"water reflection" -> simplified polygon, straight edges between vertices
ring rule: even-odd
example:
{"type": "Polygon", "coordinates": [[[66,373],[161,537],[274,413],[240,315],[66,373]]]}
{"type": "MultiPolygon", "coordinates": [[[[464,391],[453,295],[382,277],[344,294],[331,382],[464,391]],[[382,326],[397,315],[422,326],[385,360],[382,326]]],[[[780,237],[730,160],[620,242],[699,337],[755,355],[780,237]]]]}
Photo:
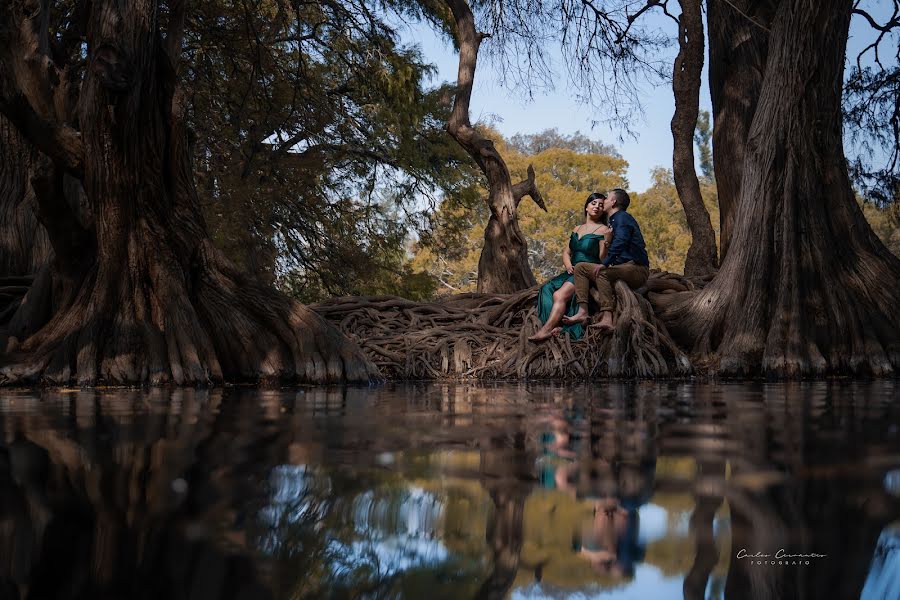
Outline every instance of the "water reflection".
{"type": "Polygon", "coordinates": [[[895,405],[896,382],[857,384],[835,382],[779,385],[616,384],[572,387],[545,385],[435,385],[291,390],[67,391],[3,392],[0,401],[0,598],[429,598],[511,597],[516,598],[900,598],[900,410],[895,405]]]}

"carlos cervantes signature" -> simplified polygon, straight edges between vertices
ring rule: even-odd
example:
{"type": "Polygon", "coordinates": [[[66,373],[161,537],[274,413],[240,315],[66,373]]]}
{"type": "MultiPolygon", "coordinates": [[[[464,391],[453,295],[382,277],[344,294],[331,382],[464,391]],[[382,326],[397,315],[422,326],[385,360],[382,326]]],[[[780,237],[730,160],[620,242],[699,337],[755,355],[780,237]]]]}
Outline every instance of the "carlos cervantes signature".
{"type": "Polygon", "coordinates": [[[759,565],[780,565],[784,566],[801,565],[811,565],[811,559],[827,558],[827,554],[811,553],[788,553],[784,548],[778,549],[774,555],[766,553],[758,552],[751,554],[743,548],[736,553],[736,559],[750,559],[750,564],[759,565]]]}

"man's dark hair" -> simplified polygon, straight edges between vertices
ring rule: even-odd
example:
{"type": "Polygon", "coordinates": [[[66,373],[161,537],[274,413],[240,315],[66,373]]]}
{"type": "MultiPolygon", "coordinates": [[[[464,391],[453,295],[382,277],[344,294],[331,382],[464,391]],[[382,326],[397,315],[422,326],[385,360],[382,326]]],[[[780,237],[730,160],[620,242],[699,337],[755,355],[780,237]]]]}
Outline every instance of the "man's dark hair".
{"type": "Polygon", "coordinates": [[[615,201],[614,206],[620,210],[627,211],[630,204],[630,198],[628,194],[624,189],[619,188],[615,188],[610,191],[610,195],[613,196],[615,201]]]}

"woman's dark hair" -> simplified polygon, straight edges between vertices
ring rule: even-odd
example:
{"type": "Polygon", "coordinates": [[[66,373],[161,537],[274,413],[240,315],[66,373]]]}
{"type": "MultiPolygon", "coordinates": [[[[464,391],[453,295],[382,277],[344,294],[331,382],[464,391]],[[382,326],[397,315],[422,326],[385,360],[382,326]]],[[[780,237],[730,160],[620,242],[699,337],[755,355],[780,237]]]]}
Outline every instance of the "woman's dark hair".
{"type": "MultiPolygon", "coordinates": [[[[584,204],[583,209],[583,217],[586,213],[586,210],[588,205],[593,201],[599,199],[605,199],[608,197],[604,194],[599,192],[594,192],[588,196],[584,204]]],[[[602,224],[607,225],[607,221],[608,219],[605,213],[602,213],[600,221],[602,224]]]]}

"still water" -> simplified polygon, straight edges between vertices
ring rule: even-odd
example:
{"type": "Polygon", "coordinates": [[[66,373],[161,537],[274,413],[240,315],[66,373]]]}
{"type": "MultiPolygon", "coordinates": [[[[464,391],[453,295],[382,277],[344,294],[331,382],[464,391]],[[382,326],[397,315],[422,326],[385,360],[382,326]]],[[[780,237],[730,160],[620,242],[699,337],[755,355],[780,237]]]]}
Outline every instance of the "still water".
{"type": "Polygon", "coordinates": [[[305,388],[275,391],[235,388],[215,390],[4,391],[0,396],[0,599],[122,599],[442,598],[765,599],[774,598],[899,600],[900,592],[900,382],[766,384],[609,383],[586,386],[520,385],[388,385],[372,388],[305,388]]]}

